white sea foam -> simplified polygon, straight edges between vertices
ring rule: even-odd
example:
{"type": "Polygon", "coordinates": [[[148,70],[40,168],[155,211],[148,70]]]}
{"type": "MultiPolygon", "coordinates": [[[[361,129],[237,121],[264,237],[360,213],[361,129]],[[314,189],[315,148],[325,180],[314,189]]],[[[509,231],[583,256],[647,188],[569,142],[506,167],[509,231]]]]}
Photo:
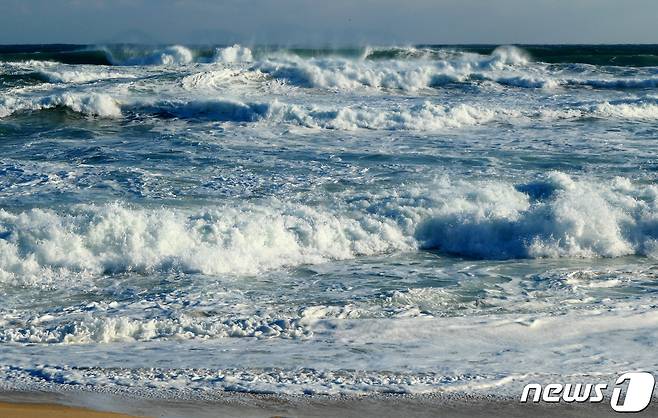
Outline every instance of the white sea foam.
{"type": "Polygon", "coordinates": [[[58,276],[69,276],[73,273],[100,274],[110,272],[184,271],[211,274],[252,274],[277,268],[414,248],[413,239],[403,236],[394,221],[363,215],[352,217],[302,206],[281,206],[274,202],[272,206],[235,208],[226,208],[190,214],[173,210],[141,210],[115,205],[81,208],[71,214],[66,215],[47,210],[36,209],[18,214],[0,211],[0,229],[6,238],[0,241],[0,281],[30,284],[56,281],[58,276]]]}
{"type": "Polygon", "coordinates": [[[249,83],[262,82],[266,80],[266,76],[262,73],[258,71],[253,71],[231,68],[225,68],[220,70],[214,70],[201,72],[186,76],[181,80],[181,84],[186,90],[197,91],[207,91],[210,89],[216,90],[234,88],[237,86],[249,83]]]}
{"type": "MultiPolygon", "coordinates": [[[[302,349],[309,368],[300,368],[296,355],[302,352],[299,348],[284,344],[286,340],[277,339],[264,346],[262,340],[244,339],[236,342],[250,354],[246,360],[233,357],[238,363],[250,365],[228,369],[220,367],[174,367],[184,359],[176,358],[168,359],[167,366],[152,367],[159,350],[136,350],[127,362],[138,363],[140,367],[77,367],[42,364],[24,367],[0,365],[0,378],[6,387],[16,388],[25,385],[31,389],[51,389],[122,390],[143,396],[194,397],[193,393],[202,390],[204,395],[221,397],[227,391],[300,394],[329,394],[466,392],[517,395],[527,381],[548,382],[558,375],[567,381],[581,380],[595,369],[601,381],[613,380],[624,365],[651,364],[653,351],[642,348],[655,341],[655,328],[658,323],[658,314],[646,306],[639,307],[635,303],[556,315],[517,314],[436,318],[414,318],[360,320],[330,319],[307,321],[305,325],[318,337],[306,342],[302,349]],[[342,355],[340,365],[327,366],[327,353],[344,347],[347,341],[353,349],[342,355]],[[269,363],[278,365],[264,369],[251,365],[258,351],[266,351],[269,363]],[[626,350],[616,351],[618,338],[641,334],[644,338],[628,338],[626,350]],[[437,355],[449,366],[437,371],[436,361],[437,355]],[[577,354],[578,362],[566,361],[577,354]],[[527,369],[531,365],[534,373],[527,375],[527,369]],[[482,363],[482,356],[492,359],[482,363]],[[382,360],[387,365],[385,370],[381,368],[382,360]],[[615,356],[601,355],[613,351],[615,356]]],[[[195,353],[205,354],[204,362],[210,359],[207,345],[196,345],[195,353]]],[[[93,354],[96,359],[105,347],[95,345],[93,354]]],[[[67,353],[70,347],[57,345],[57,353],[67,353]]],[[[217,351],[211,351],[213,359],[217,357],[217,351]]]]}
{"type": "Polygon", "coordinates": [[[625,77],[623,78],[614,78],[574,79],[568,79],[559,81],[563,84],[574,86],[589,86],[594,88],[607,89],[631,89],[654,88],[658,85],[658,78],[656,77],[645,78],[629,77],[625,77]]]}
{"type": "Polygon", "coordinates": [[[134,75],[120,72],[103,70],[99,70],[92,68],[86,68],[82,69],[76,68],[63,68],[58,68],[44,69],[39,71],[42,77],[53,83],[70,83],[75,84],[92,82],[93,81],[124,78],[129,79],[135,78],[134,75]]]}
{"type": "MultiPolygon", "coordinates": [[[[483,80],[499,81],[503,84],[519,87],[555,87],[557,83],[548,79],[541,79],[535,76],[521,72],[517,67],[527,65],[529,61],[522,51],[513,47],[502,47],[497,49],[489,56],[482,56],[474,54],[466,54],[456,57],[434,60],[427,59],[374,61],[339,58],[320,58],[304,59],[294,56],[274,57],[257,62],[252,67],[274,77],[302,87],[313,87],[346,90],[365,87],[374,89],[414,91],[426,88],[443,86],[452,83],[465,83],[483,80]]],[[[412,51],[410,55],[418,55],[412,51]]]]}
{"type": "Polygon", "coordinates": [[[442,208],[435,211],[417,230],[417,237],[423,246],[457,254],[483,258],[564,257],[616,257],[634,254],[655,255],[658,223],[658,190],[655,186],[635,187],[625,179],[617,179],[609,186],[586,182],[578,182],[563,173],[552,172],[544,180],[517,186],[497,183],[489,184],[466,191],[461,187],[448,187],[439,192],[438,199],[444,202],[442,208]]]}
{"type": "Polygon", "coordinates": [[[507,86],[527,88],[532,88],[553,89],[559,87],[560,85],[559,81],[550,78],[527,75],[518,75],[514,76],[500,76],[491,78],[491,80],[499,84],[507,86]]]}
{"type": "MultiPolygon", "coordinates": [[[[9,94],[0,99],[0,119],[16,113],[63,107],[85,115],[113,118],[122,117],[122,110],[173,116],[184,119],[204,119],[225,122],[257,122],[271,124],[290,124],[310,128],[349,130],[361,129],[386,130],[434,131],[495,123],[526,124],[533,120],[577,120],[585,118],[598,118],[623,120],[652,121],[658,118],[658,107],[654,100],[643,99],[603,102],[556,109],[550,108],[508,108],[464,103],[452,106],[427,101],[406,106],[394,105],[383,108],[370,107],[365,105],[350,105],[338,109],[334,107],[290,104],[276,100],[269,102],[246,102],[231,99],[167,100],[150,102],[137,99],[124,98],[122,105],[109,94],[92,92],[69,92],[39,95],[35,94],[9,94]]],[[[182,84],[187,89],[220,88],[223,83],[234,83],[236,77],[244,77],[244,83],[260,80],[262,76],[257,73],[237,73],[228,69],[195,74],[182,79],[182,84]]],[[[94,79],[95,74],[78,80],[94,79]]]]}
{"type": "MultiPolygon", "coordinates": [[[[270,124],[291,124],[309,128],[348,130],[362,129],[384,130],[435,131],[495,123],[526,124],[534,120],[580,120],[584,118],[596,118],[624,120],[651,121],[658,118],[658,104],[641,99],[622,102],[604,102],[557,109],[546,108],[532,109],[520,109],[464,104],[448,106],[427,101],[407,107],[393,106],[382,109],[356,105],[343,107],[342,109],[303,106],[275,101],[269,103],[257,102],[243,102],[236,100],[203,100],[186,102],[178,101],[163,101],[147,106],[140,107],[140,111],[166,114],[185,119],[206,119],[227,122],[258,122],[270,124]]],[[[204,79],[187,80],[188,83],[213,83],[217,80],[214,76],[212,81],[204,79]]]]}
{"type": "Polygon", "coordinates": [[[180,45],[173,45],[163,49],[157,50],[145,55],[140,55],[122,60],[117,60],[110,56],[111,59],[115,65],[126,65],[130,66],[137,65],[166,65],[164,66],[191,64],[195,58],[194,54],[190,49],[180,45]]]}
{"type": "Polygon", "coordinates": [[[27,368],[0,366],[0,383],[12,389],[31,390],[59,390],[63,384],[70,390],[83,386],[101,392],[107,390],[115,393],[130,390],[130,394],[147,398],[160,396],[164,392],[169,399],[194,399],[202,392],[205,400],[224,399],[227,392],[272,394],[319,395],[382,393],[428,393],[454,386],[470,386],[476,384],[486,388],[485,376],[471,375],[447,376],[435,373],[384,372],[345,370],[317,370],[312,368],[291,370],[278,368],[258,369],[176,369],[82,368],[39,365],[32,368],[27,368]]]}
{"type": "Polygon", "coordinates": [[[629,102],[604,102],[596,105],[594,108],[592,113],[597,116],[607,118],[612,118],[624,120],[648,120],[650,121],[658,119],[658,104],[655,102],[633,101],[629,102]]]}
{"type": "Polygon", "coordinates": [[[499,120],[516,117],[515,113],[511,111],[481,108],[467,105],[461,105],[450,108],[428,102],[406,109],[375,111],[371,109],[355,108],[345,108],[335,112],[311,114],[311,120],[308,124],[327,128],[348,130],[357,128],[370,129],[409,130],[429,131],[477,125],[499,120]]]}
{"type": "Polygon", "coordinates": [[[417,65],[412,67],[400,62],[391,62],[390,64],[378,66],[374,64],[344,59],[338,59],[332,58],[307,60],[295,57],[291,57],[287,59],[268,60],[254,64],[254,68],[272,76],[303,87],[313,87],[347,89],[367,87],[378,89],[400,89],[412,91],[429,86],[435,72],[432,64],[417,65]]]}
{"type": "Polygon", "coordinates": [[[236,44],[230,47],[220,48],[216,49],[213,59],[214,62],[223,63],[232,63],[249,62],[253,61],[252,51],[248,48],[236,44]]]}
{"type": "Polygon", "coordinates": [[[530,61],[528,54],[522,49],[512,46],[501,46],[496,48],[488,59],[484,60],[484,63],[489,66],[500,67],[506,65],[527,65],[530,61]]]}
{"type": "Polygon", "coordinates": [[[427,102],[407,108],[379,110],[366,107],[346,107],[339,110],[329,109],[307,108],[297,105],[289,105],[276,101],[272,103],[246,103],[230,100],[210,100],[206,101],[180,102],[162,102],[155,105],[151,111],[162,111],[183,118],[204,118],[218,121],[283,123],[296,124],[304,127],[347,130],[359,129],[390,130],[411,130],[428,131],[477,125],[495,121],[509,121],[522,116],[520,112],[503,109],[491,109],[466,105],[448,107],[427,102]]]}
{"type": "Polygon", "coordinates": [[[16,326],[16,320],[13,321],[13,326],[0,329],[0,343],[12,342],[23,343],[66,344],[79,344],[166,340],[178,340],[252,337],[259,338],[308,338],[313,334],[300,323],[298,319],[255,318],[221,320],[217,318],[207,319],[190,318],[184,314],[174,318],[131,319],[127,317],[108,316],[96,317],[88,314],[71,321],[51,316],[46,319],[27,319],[25,326],[16,326]]]}

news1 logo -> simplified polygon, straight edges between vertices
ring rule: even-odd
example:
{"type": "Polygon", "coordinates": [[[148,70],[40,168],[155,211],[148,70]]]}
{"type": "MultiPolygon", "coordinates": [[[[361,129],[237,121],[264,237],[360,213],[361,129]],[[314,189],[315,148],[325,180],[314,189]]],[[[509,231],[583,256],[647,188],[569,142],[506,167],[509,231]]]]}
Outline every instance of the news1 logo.
{"type": "MultiPolygon", "coordinates": [[[[585,402],[596,403],[604,401],[605,392],[608,388],[608,384],[566,384],[552,383],[544,386],[537,384],[529,384],[524,387],[521,397],[521,403],[527,403],[530,398],[535,403],[542,402],[553,403],[563,402],[570,403],[580,403],[585,402]]],[[[652,374],[644,372],[624,373],[615,382],[610,399],[610,405],[615,412],[640,412],[647,408],[652,399],[655,385],[655,380],[652,374]],[[622,385],[628,383],[624,394],[622,385]]]]}

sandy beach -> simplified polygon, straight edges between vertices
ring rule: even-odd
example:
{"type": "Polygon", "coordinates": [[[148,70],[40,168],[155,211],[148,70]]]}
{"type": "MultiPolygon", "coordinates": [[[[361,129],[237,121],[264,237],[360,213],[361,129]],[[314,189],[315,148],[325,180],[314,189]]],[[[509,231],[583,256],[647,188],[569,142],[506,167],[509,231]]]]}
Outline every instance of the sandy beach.
{"type": "MultiPolygon", "coordinates": [[[[431,395],[419,396],[391,395],[357,397],[287,397],[268,395],[238,394],[228,394],[223,398],[210,401],[131,399],[91,393],[29,393],[7,392],[0,395],[0,416],[10,418],[50,417],[54,418],[63,417],[121,418],[126,417],[183,417],[187,418],[226,417],[395,417],[403,416],[414,417],[522,417],[533,416],[538,418],[559,417],[611,417],[617,415],[606,402],[595,404],[520,404],[517,400],[480,397],[431,395]]],[[[658,404],[655,400],[646,410],[634,415],[640,417],[658,417],[658,404]]]]}
{"type": "Polygon", "coordinates": [[[45,416],[52,418],[125,418],[130,417],[129,415],[107,412],[102,412],[79,408],[75,408],[52,404],[7,403],[0,401],[0,415],[9,418],[37,418],[45,416]]]}

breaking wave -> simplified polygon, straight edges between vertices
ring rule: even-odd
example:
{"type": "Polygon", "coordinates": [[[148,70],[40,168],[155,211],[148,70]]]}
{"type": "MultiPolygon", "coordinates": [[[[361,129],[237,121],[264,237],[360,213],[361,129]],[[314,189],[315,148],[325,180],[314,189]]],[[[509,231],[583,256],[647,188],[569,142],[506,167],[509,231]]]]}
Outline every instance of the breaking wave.
{"type": "Polygon", "coordinates": [[[157,210],[135,209],[117,205],[79,208],[68,214],[38,209],[16,214],[0,210],[0,230],[3,238],[0,242],[0,282],[39,283],[56,281],[58,277],[74,273],[99,274],[131,271],[138,272],[168,271],[199,272],[207,274],[252,274],[277,268],[412,248],[411,238],[402,236],[392,220],[373,218],[365,215],[353,217],[304,206],[286,206],[273,202],[271,206],[213,209],[196,213],[187,213],[174,210],[157,210]]]}
{"type": "Polygon", "coordinates": [[[407,107],[393,106],[384,109],[374,108],[362,105],[348,106],[339,109],[297,105],[274,101],[270,103],[244,102],[233,100],[173,101],[162,101],[154,104],[136,107],[138,112],[145,112],[163,117],[212,120],[221,122],[287,124],[310,128],[345,130],[365,129],[374,130],[436,131],[446,129],[455,129],[492,123],[527,123],[533,120],[559,120],[606,119],[652,121],[658,118],[658,105],[653,100],[640,99],[634,100],[604,102],[554,110],[545,108],[533,109],[513,109],[464,104],[453,106],[446,106],[427,101],[407,107]]]}
{"type": "Polygon", "coordinates": [[[445,179],[429,185],[418,185],[392,195],[352,196],[347,204],[316,207],[271,200],[267,203],[208,209],[194,212],[171,209],[138,209],[115,204],[102,206],[79,206],[66,212],[38,209],[17,213],[0,210],[0,282],[28,285],[55,284],[64,277],[125,272],[179,271],[212,275],[230,274],[247,275],[284,267],[424,248],[470,257],[490,259],[512,258],[615,257],[630,255],[658,256],[658,187],[654,185],[635,185],[625,178],[617,178],[610,184],[574,179],[564,173],[554,172],[536,181],[516,185],[502,182],[467,182],[445,179]]]}
{"type": "Polygon", "coordinates": [[[94,81],[113,79],[132,79],[136,77],[133,75],[119,72],[98,70],[90,68],[71,68],[69,69],[43,69],[38,72],[38,74],[42,80],[53,83],[69,83],[73,84],[86,83],[94,81]]]}
{"type": "Polygon", "coordinates": [[[175,45],[160,50],[156,50],[144,55],[134,54],[137,56],[131,56],[130,52],[123,52],[124,57],[117,57],[109,53],[109,60],[115,65],[126,65],[130,66],[139,65],[174,65],[189,64],[193,62],[195,58],[193,51],[183,46],[175,45]],[[124,56],[128,54],[128,58],[124,56]]]}
{"type": "MultiPolygon", "coordinates": [[[[655,76],[645,71],[640,75],[602,76],[590,77],[577,73],[569,75],[569,71],[554,71],[546,64],[534,62],[524,50],[510,46],[499,47],[486,54],[445,49],[417,48],[366,48],[360,56],[320,54],[310,56],[285,49],[261,49],[256,52],[249,48],[237,45],[210,49],[194,49],[179,45],[150,49],[127,47],[102,48],[110,64],[117,66],[186,66],[190,64],[205,64],[216,67],[241,68],[233,74],[251,74],[251,79],[272,80],[298,87],[349,91],[355,89],[394,90],[413,92],[465,84],[479,86],[490,84],[515,88],[553,89],[561,87],[627,90],[655,88],[658,82],[655,76]]],[[[22,65],[31,64],[45,81],[60,83],[82,83],[102,79],[125,77],[126,73],[88,68],[40,68],[53,63],[31,60],[18,63],[22,65]]],[[[222,78],[220,70],[215,73],[222,78]]]]}
{"type": "Polygon", "coordinates": [[[519,49],[512,47],[503,47],[496,49],[489,57],[471,54],[448,60],[427,60],[409,61],[393,60],[382,63],[377,61],[359,60],[331,57],[306,59],[295,56],[286,56],[266,59],[255,63],[252,69],[259,71],[297,86],[340,89],[351,89],[365,87],[380,89],[398,89],[408,91],[415,91],[420,89],[441,86],[451,83],[460,83],[491,78],[490,72],[527,64],[527,60],[519,49]]]}
{"type": "Polygon", "coordinates": [[[587,86],[600,89],[635,89],[654,88],[658,86],[658,77],[650,77],[648,78],[626,78],[604,79],[569,79],[562,81],[562,84],[572,86],[587,86]]]}
{"type": "Polygon", "coordinates": [[[614,257],[629,255],[656,255],[658,247],[658,187],[653,185],[636,187],[624,178],[616,178],[610,186],[582,181],[578,182],[563,173],[553,172],[541,180],[514,186],[500,183],[488,184],[480,189],[454,195],[453,189],[447,188],[442,199],[445,206],[420,224],[416,236],[424,248],[433,248],[453,254],[486,259],[509,258],[614,257]]]}
{"type": "MultiPolygon", "coordinates": [[[[517,55],[522,60],[534,59],[539,62],[568,64],[577,63],[606,66],[614,66],[653,67],[658,66],[658,48],[654,45],[535,45],[516,49],[522,53],[517,55]]],[[[0,49],[0,61],[14,61],[37,60],[55,61],[70,64],[110,65],[114,62],[120,62],[126,58],[135,58],[153,55],[154,51],[161,51],[167,47],[154,48],[150,46],[126,45],[2,45],[0,49]]],[[[288,54],[309,58],[313,57],[332,56],[378,60],[443,59],[465,54],[480,55],[490,55],[496,50],[496,46],[454,46],[427,45],[423,46],[408,46],[325,48],[297,48],[263,47],[258,48],[258,55],[277,54],[288,54]]],[[[200,61],[212,56],[215,48],[211,47],[186,47],[200,61]]]]}
{"type": "Polygon", "coordinates": [[[250,49],[236,44],[230,47],[222,48],[216,48],[213,59],[214,62],[228,63],[232,63],[247,62],[253,61],[253,55],[250,49]]]}
{"type": "MultiPolygon", "coordinates": [[[[499,108],[465,104],[447,106],[427,101],[405,107],[398,105],[382,109],[359,105],[347,106],[339,109],[328,107],[324,108],[283,103],[276,100],[270,103],[246,102],[235,100],[201,100],[185,101],[165,100],[152,103],[121,103],[107,94],[66,92],[38,97],[6,96],[0,99],[0,119],[17,113],[64,108],[82,115],[109,118],[119,118],[125,113],[145,114],[163,118],[178,118],[188,120],[209,120],[218,122],[284,124],[314,129],[351,130],[361,129],[380,130],[437,131],[496,123],[523,124],[532,121],[609,119],[650,122],[658,119],[658,105],[655,100],[645,99],[608,101],[592,104],[583,104],[571,108],[553,109],[548,108],[528,109],[499,108]]],[[[206,82],[197,79],[186,82],[206,82]]]]}
{"type": "Polygon", "coordinates": [[[120,106],[112,97],[106,94],[96,93],[82,93],[64,92],[66,93],[54,94],[38,98],[30,97],[21,97],[5,96],[0,99],[0,119],[16,113],[61,108],[65,108],[83,115],[104,117],[109,118],[116,118],[122,115],[120,106]]]}
{"type": "Polygon", "coordinates": [[[308,338],[312,333],[300,324],[298,319],[255,318],[235,319],[201,319],[188,317],[184,314],[171,318],[135,319],[124,317],[95,317],[87,313],[82,315],[76,320],[57,320],[54,316],[45,320],[28,319],[24,327],[16,326],[0,330],[0,343],[12,342],[23,343],[66,344],[83,344],[162,340],[179,340],[253,337],[258,338],[308,338]]]}
{"type": "Polygon", "coordinates": [[[448,107],[428,102],[406,108],[379,110],[366,107],[346,107],[339,110],[308,108],[302,106],[285,104],[277,101],[270,103],[246,103],[228,100],[213,100],[211,101],[177,102],[161,102],[152,107],[142,109],[164,116],[188,119],[201,118],[217,121],[238,122],[250,122],[287,123],[309,128],[314,128],[348,130],[359,129],[386,130],[436,130],[476,125],[520,115],[512,111],[486,109],[467,105],[459,105],[455,107],[448,107]]]}

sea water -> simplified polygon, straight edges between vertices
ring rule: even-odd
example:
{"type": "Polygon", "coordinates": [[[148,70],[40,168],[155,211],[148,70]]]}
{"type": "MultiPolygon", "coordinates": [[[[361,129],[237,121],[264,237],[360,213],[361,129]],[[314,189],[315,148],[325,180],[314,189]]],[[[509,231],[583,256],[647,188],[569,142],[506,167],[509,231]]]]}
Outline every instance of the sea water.
{"type": "Polygon", "coordinates": [[[356,394],[378,392],[515,392],[521,381],[578,380],[585,376],[611,376],[626,370],[658,371],[658,297],[658,47],[417,47],[296,49],[234,45],[229,47],[55,46],[0,47],[0,385],[6,388],[125,390],[157,396],[187,396],[237,391],[294,394],[356,394]]]}

